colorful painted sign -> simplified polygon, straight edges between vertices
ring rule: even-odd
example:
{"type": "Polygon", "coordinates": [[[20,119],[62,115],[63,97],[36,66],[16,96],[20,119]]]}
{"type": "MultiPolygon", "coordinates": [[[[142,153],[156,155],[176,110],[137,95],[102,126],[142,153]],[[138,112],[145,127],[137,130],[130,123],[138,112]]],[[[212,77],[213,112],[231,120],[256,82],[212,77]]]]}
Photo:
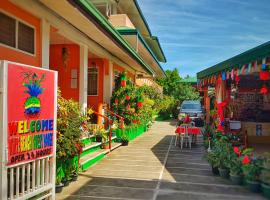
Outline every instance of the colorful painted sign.
{"type": "Polygon", "coordinates": [[[8,112],[7,138],[8,156],[7,165],[12,165],[48,156],[53,154],[54,139],[55,131],[54,123],[55,111],[55,73],[52,71],[39,69],[34,67],[22,66],[17,64],[9,63],[8,68],[7,106],[8,112]]]}

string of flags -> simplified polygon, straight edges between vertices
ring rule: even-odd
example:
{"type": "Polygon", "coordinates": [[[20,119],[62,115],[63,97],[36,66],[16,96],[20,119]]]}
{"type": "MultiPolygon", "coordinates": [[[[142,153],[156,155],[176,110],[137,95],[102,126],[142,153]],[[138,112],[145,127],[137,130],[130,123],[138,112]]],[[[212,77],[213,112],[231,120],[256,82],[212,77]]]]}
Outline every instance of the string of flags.
{"type": "Polygon", "coordinates": [[[261,64],[258,64],[258,61],[254,61],[250,63],[243,65],[240,67],[234,67],[229,70],[225,70],[220,72],[220,73],[213,75],[211,75],[200,80],[199,81],[198,83],[200,87],[208,85],[215,85],[217,80],[220,75],[223,81],[228,80],[235,80],[236,82],[240,81],[240,75],[248,75],[257,72],[259,72],[261,81],[262,80],[268,80],[270,77],[270,65],[269,67],[266,63],[266,60],[268,59],[264,58],[261,64]]]}

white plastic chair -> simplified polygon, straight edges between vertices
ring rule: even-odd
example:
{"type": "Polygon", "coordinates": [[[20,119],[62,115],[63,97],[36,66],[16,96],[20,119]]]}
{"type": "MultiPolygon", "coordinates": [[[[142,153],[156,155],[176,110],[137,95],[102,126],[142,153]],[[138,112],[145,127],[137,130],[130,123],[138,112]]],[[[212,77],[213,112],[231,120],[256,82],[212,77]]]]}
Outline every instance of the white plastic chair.
{"type": "Polygon", "coordinates": [[[188,133],[188,128],[192,126],[187,124],[182,124],[181,127],[184,127],[185,131],[185,132],[184,134],[180,134],[181,148],[182,150],[183,146],[184,140],[186,140],[186,145],[187,147],[187,142],[189,143],[189,147],[191,150],[192,136],[191,137],[188,133]]]}

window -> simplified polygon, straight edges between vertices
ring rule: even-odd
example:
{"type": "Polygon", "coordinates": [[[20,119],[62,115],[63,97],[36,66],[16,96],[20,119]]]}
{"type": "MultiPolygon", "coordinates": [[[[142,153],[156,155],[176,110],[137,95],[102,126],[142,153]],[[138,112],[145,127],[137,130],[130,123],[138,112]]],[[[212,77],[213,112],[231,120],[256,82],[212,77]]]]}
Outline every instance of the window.
{"type": "Polygon", "coordinates": [[[28,52],[32,54],[34,54],[34,29],[20,22],[18,24],[18,49],[28,52]]]}
{"type": "Polygon", "coordinates": [[[35,29],[19,21],[0,12],[0,43],[23,51],[32,54],[34,54],[35,44],[35,29]]]}
{"type": "Polygon", "coordinates": [[[1,43],[15,48],[16,46],[16,20],[10,17],[5,15],[2,13],[0,13],[0,41],[1,43]]]}
{"type": "Polygon", "coordinates": [[[88,68],[88,95],[98,95],[98,68],[96,67],[92,67],[88,68]]]}

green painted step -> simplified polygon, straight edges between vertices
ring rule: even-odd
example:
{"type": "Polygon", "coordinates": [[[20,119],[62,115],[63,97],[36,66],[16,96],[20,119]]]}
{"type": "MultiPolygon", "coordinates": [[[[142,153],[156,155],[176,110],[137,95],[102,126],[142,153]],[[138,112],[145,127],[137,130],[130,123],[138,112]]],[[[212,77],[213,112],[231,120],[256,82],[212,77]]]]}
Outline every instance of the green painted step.
{"type": "Polygon", "coordinates": [[[82,157],[89,154],[99,150],[100,148],[101,150],[101,144],[103,143],[94,142],[92,143],[91,143],[87,145],[85,145],[84,149],[83,147],[83,151],[80,155],[80,157],[82,157]]]}
{"type": "MultiPolygon", "coordinates": [[[[80,158],[80,162],[81,166],[80,169],[83,171],[87,170],[89,167],[96,163],[100,160],[105,157],[105,155],[109,153],[110,151],[109,149],[100,149],[96,151],[91,153],[87,154],[80,158]]],[[[121,146],[123,144],[114,142],[113,144],[112,142],[112,146],[111,150],[112,151],[117,148],[121,146]]]]}
{"type": "Polygon", "coordinates": [[[89,137],[85,137],[81,139],[82,143],[85,145],[89,144],[93,142],[95,142],[95,137],[96,136],[92,135],[89,137]]]}

